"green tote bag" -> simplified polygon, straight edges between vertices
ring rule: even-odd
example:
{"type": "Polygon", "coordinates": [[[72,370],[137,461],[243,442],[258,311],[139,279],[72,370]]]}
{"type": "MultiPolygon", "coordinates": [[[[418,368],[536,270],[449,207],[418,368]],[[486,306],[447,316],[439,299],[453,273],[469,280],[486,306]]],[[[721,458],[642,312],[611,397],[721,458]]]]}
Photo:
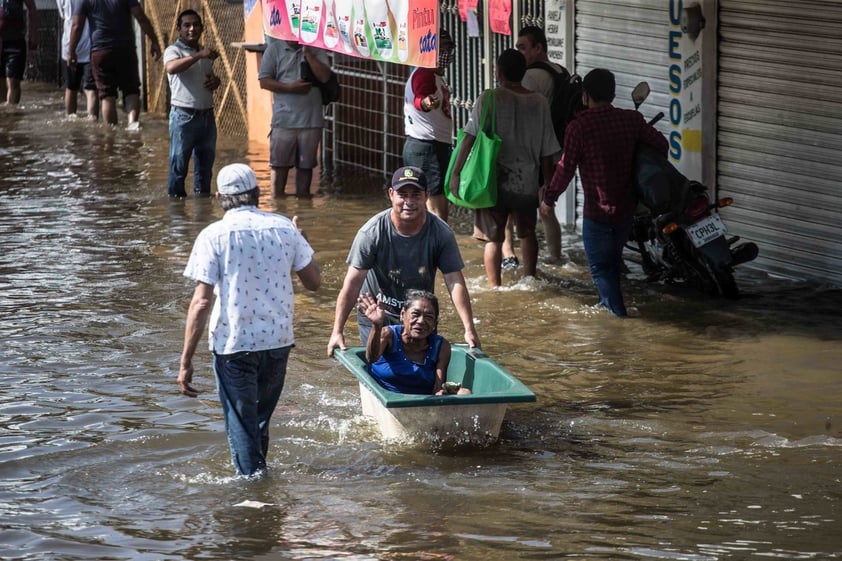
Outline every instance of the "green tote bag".
{"type": "Polygon", "coordinates": [[[502,141],[496,133],[496,119],[494,91],[490,89],[484,99],[482,114],[475,141],[461,171],[457,198],[449,188],[452,171],[465,135],[464,129],[458,130],[456,144],[452,153],[445,178],[444,188],[447,199],[459,206],[470,208],[487,208],[495,206],[497,199],[497,188],[496,165],[498,152],[502,141]],[[486,119],[489,112],[491,116],[490,127],[486,133],[486,119]]]}

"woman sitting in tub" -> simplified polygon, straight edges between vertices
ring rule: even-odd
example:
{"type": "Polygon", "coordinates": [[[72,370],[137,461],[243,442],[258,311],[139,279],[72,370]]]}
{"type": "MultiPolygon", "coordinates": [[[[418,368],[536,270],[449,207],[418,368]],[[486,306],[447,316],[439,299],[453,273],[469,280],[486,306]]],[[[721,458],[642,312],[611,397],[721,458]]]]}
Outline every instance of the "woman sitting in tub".
{"type": "Polygon", "coordinates": [[[407,290],[400,316],[401,325],[385,325],[386,316],[375,298],[368,294],[361,295],[358,300],[360,310],[373,324],[366,347],[366,359],[369,363],[371,376],[388,390],[401,393],[443,395],[449,393],[467,394],[471,392],[455,384],[452,390],[445,385],[451,354],[451,344],[436,332],[439,313],[439,305],[436,296],[429,292],[418,290],[407,290]]]}

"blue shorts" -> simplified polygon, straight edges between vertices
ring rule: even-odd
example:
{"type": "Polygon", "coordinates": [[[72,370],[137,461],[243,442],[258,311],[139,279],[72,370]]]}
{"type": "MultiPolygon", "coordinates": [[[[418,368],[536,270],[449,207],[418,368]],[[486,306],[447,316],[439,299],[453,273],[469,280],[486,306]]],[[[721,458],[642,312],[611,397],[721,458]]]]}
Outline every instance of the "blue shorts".
{"type": "Polygon", "coordinates": [[[2,52],[0,52],[0,71],[3,77],[22,80],[26,69],[27,45],[25,38],[20,40],[8,40],[2,42],[2,52]]]}

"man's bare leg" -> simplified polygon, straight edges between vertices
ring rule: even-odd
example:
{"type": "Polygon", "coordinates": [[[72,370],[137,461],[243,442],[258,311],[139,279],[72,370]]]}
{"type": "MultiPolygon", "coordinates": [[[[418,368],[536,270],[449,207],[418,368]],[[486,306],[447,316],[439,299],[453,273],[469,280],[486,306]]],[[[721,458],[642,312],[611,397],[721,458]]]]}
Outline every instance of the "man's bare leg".
{"type": "Polygon", "coordinates": [[[427,202],[427,209],[447,223],[448,220],[449,208],[447,197],[442,193],[441,195],[433,195],[428,197],[427,202]]]}
{"type": "Polygon", "coordinates": [[[15,78],[6,77],[6,85],[7,91],[6,102],[11,105],[15,105],[19,103],[21,96],[21,81],[15,78]]]}
{"type": "Polygon", "coordinates": [[[78,92],[70,89],[65,89],[64,103],[66,112],[66,116],[75,115],[77,111],[77,96],[78,92]]]}
{"type": "Polygon", "coordinates": [[[101,99],[101,106],[102,116],[105,122],[110,125],[116,125],[118,121],[117,106],[115,97],[106,97],[101,99]]]}
{"type": "Polygon", "coordinates": [[[520,239],[520,245],[523,262],[524,276],[536,276],[537,266],[538,247],[537,238],[534,232],[531,235],[520,239]]]}
{"type": "Polygon", "coordinates": [[[138,94],[130,94],[125,97],[126,110],[128,114],[128,124],[130,127],[135,123],[139,123],[140,103],[140,99],[138,94]]]}
{"type": "Polygon", "coordinates": [[[88,119],[94,121],[98,120],[99,116],[99,104],[98,95],[96,90],[84,90],[86,98],[86,103],[87,113],[88,119]]]}
{"type": "Polygon", "coordinates": [[[284,197],[285,193],[285,188],[290,168],[288,167],[270,167],[270,181],[272,188],[274,198],[284,197]]]}
{"type": "Polygon", "coordinates": [[[306,169],[296,168],[296,177],[295,181],[296,189],[296,197],[307,197],[311,196],[310,189],[312,183],[313,169],[306,169]]]}
{"type": "Polygon", "coordinates": [[[493,242],[485,242],[483,259],[489,283],[492,288],[498,288],[501,284],[501,267],[502,255],[501,244],[493,242]]]}

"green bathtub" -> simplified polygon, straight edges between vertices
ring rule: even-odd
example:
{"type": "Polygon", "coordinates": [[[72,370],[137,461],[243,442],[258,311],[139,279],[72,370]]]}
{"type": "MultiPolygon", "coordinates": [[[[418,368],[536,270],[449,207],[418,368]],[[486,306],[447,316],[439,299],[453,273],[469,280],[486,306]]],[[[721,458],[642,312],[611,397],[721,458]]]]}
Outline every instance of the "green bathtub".
{"type": "Polygon", "coordinates": [[[346,351],[336,350],[334,355],[359,381],[363,414],[375,419],[383,438],[400,439],[420,437],[431,437],[436,440],[477,441],[487,442],[497,440],[508,403],[536,402],[536,395],[515,377],[480,350],[463,344],[454,344],[447,376],[447,381],[458,382],[473,392],[468,395],[423,395],[395,393],[382,387],[369,375],[364,347],[349,347],[346,351]]]}

